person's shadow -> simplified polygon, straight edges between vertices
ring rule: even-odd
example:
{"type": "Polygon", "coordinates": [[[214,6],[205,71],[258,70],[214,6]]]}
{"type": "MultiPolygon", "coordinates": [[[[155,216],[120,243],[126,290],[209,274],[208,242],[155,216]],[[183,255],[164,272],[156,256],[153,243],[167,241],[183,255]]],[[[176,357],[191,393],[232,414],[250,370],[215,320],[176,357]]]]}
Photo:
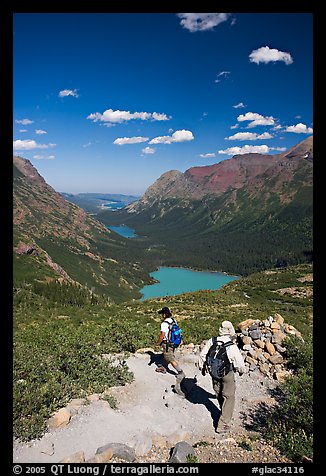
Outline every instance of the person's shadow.
{"type": "Polygon", "coordinates": [[[204,389],[197,384],[197,380],[196,376],[193,378],[189,378],[185,377],[180,383],[181,390],[184,392],[186,399],[190,402],[194,404],[200,404],[205,406],[209,412],[211,416],[214,429],[216,428],[221,412],[217,406],[210,399],[216,399],[216,395],[209,392],[204,389]]]}
{"type": "Polygon", "coordinates": [[[168,366],[163,357],[163,355],[164,354],[160,353],[157,354],[152,351],[147,351],[146,353],[150,356],[150,360],[148,364],[150,366],[154,364],[155,364],[157,368],[160,367],[164,367],[164,368],[168,374],[169,373],[173,375],[176,375],[176,372],[171,371],[168,367],[168,366]]]}
{"type": "MultiPolygon", "coordinates": [[[[197,384],[197,378],[188,378],[186,377],[181,380],[180,385],[181,390],[185,394],[185,398],[190,402],[194,404],[200,404],[205,406],[209,412],[211,416],[214,429],[216,428],[221,413],[219,409],[210,399],[216,399],[216,395],[208,392],[197,384]]],[[[150,356],[150,360],[148,364],[150,366],[154,364],[158,367],[163,366],[168,373],[175,375],[175,372],[170,371],[161,353],[157,354],[151,351],[145,352],[150,356]]]]}

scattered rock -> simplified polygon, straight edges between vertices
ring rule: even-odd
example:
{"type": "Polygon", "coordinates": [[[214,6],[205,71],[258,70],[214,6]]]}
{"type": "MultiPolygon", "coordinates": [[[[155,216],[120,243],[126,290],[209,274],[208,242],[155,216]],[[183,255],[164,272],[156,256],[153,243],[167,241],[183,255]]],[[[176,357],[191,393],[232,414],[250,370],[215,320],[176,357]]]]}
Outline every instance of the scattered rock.
{"type": "Polygon", "coordinates": [[[184,441],[180,441],[182,442],[177,443],[173,450],[169,463],[187,463],[188,461],[189,456],[195,456],[195,451],[193,447],[186,442],[184,441]]]}

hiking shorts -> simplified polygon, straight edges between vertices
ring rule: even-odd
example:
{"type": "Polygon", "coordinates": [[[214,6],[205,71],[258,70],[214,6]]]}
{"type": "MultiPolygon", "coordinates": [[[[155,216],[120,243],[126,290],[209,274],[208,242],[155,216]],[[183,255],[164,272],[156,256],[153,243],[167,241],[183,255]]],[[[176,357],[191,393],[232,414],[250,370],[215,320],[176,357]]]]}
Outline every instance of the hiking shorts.
{"type": "Polygon", "coordinates": [[[170,347],[166,348],[165,344],[163,347],[163,355],[164,359],[167,363],[171,363],[171,362],[175,361],[174,348],[170,347]]]}

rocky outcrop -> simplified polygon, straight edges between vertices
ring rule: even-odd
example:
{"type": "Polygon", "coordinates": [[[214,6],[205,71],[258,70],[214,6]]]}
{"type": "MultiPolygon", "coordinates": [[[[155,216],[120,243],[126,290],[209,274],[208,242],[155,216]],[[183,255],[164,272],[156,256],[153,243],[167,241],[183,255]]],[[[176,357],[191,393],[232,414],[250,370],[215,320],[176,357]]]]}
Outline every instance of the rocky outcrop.
{"type": "Polygon", "coordinates": [[[238,324],[237,341],[249,372],[258,370],[268,377],[281,382],[292,373],[287,367],[287,361],[285,355],[286,349],[284,345],[285,340],[290,334],[302,339],[301,333],[295,327],[284,322],[284,318],[277,313],[273,316],[269,316],[263,320],[257,320],[249,319],[238,324]]]}

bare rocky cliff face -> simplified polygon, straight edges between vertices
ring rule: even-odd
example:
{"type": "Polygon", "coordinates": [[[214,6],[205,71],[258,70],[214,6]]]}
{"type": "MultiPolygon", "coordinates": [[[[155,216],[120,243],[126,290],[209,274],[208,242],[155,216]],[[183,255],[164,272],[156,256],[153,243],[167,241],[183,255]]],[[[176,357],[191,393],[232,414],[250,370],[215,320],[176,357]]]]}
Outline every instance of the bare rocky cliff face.
{"type": "Polygon", "coordinates": [[[14,179],[14,224],[27,231],[30,235],[41,236],[52,235],[57,236],[75,238],[77,243],[82,239],[83,246],[88,241],[90,228],[92,227],[104,233],[110,233],[103,225],[88,216],[86,212],[77,206],[67,201],[47,183],[30,162],[22,157],[13,156],[13,164],[23,176],[14,179]],[[55,223],[53,220],[53,215],[55,215],[55,223]]]}
{"type": "MultiPolygon", "coordinates": [[[[254,193],[262,188],[264,184],[273,179],[273,188],[275,192],[281,191],[283,184],[291,181],[298,170],[305,167],[312,170],[313,152],[313,137],[312,135],[286,152],[274,155],[260,154],[250,154],[236,155],[231,158],[210,166],[193,167],[184,172],[173,170],[165,173],[152,185],[146,191],[142,198],[125,208],[130,212],[137,212],[167,198],[174,198],[194,200],[201,199],[206,196],[222,196],[226,191],[244,189],[248,192],[254,193]]],[[[308,172],[305,177],[308,183],[311,178],[308,172]]]]}

